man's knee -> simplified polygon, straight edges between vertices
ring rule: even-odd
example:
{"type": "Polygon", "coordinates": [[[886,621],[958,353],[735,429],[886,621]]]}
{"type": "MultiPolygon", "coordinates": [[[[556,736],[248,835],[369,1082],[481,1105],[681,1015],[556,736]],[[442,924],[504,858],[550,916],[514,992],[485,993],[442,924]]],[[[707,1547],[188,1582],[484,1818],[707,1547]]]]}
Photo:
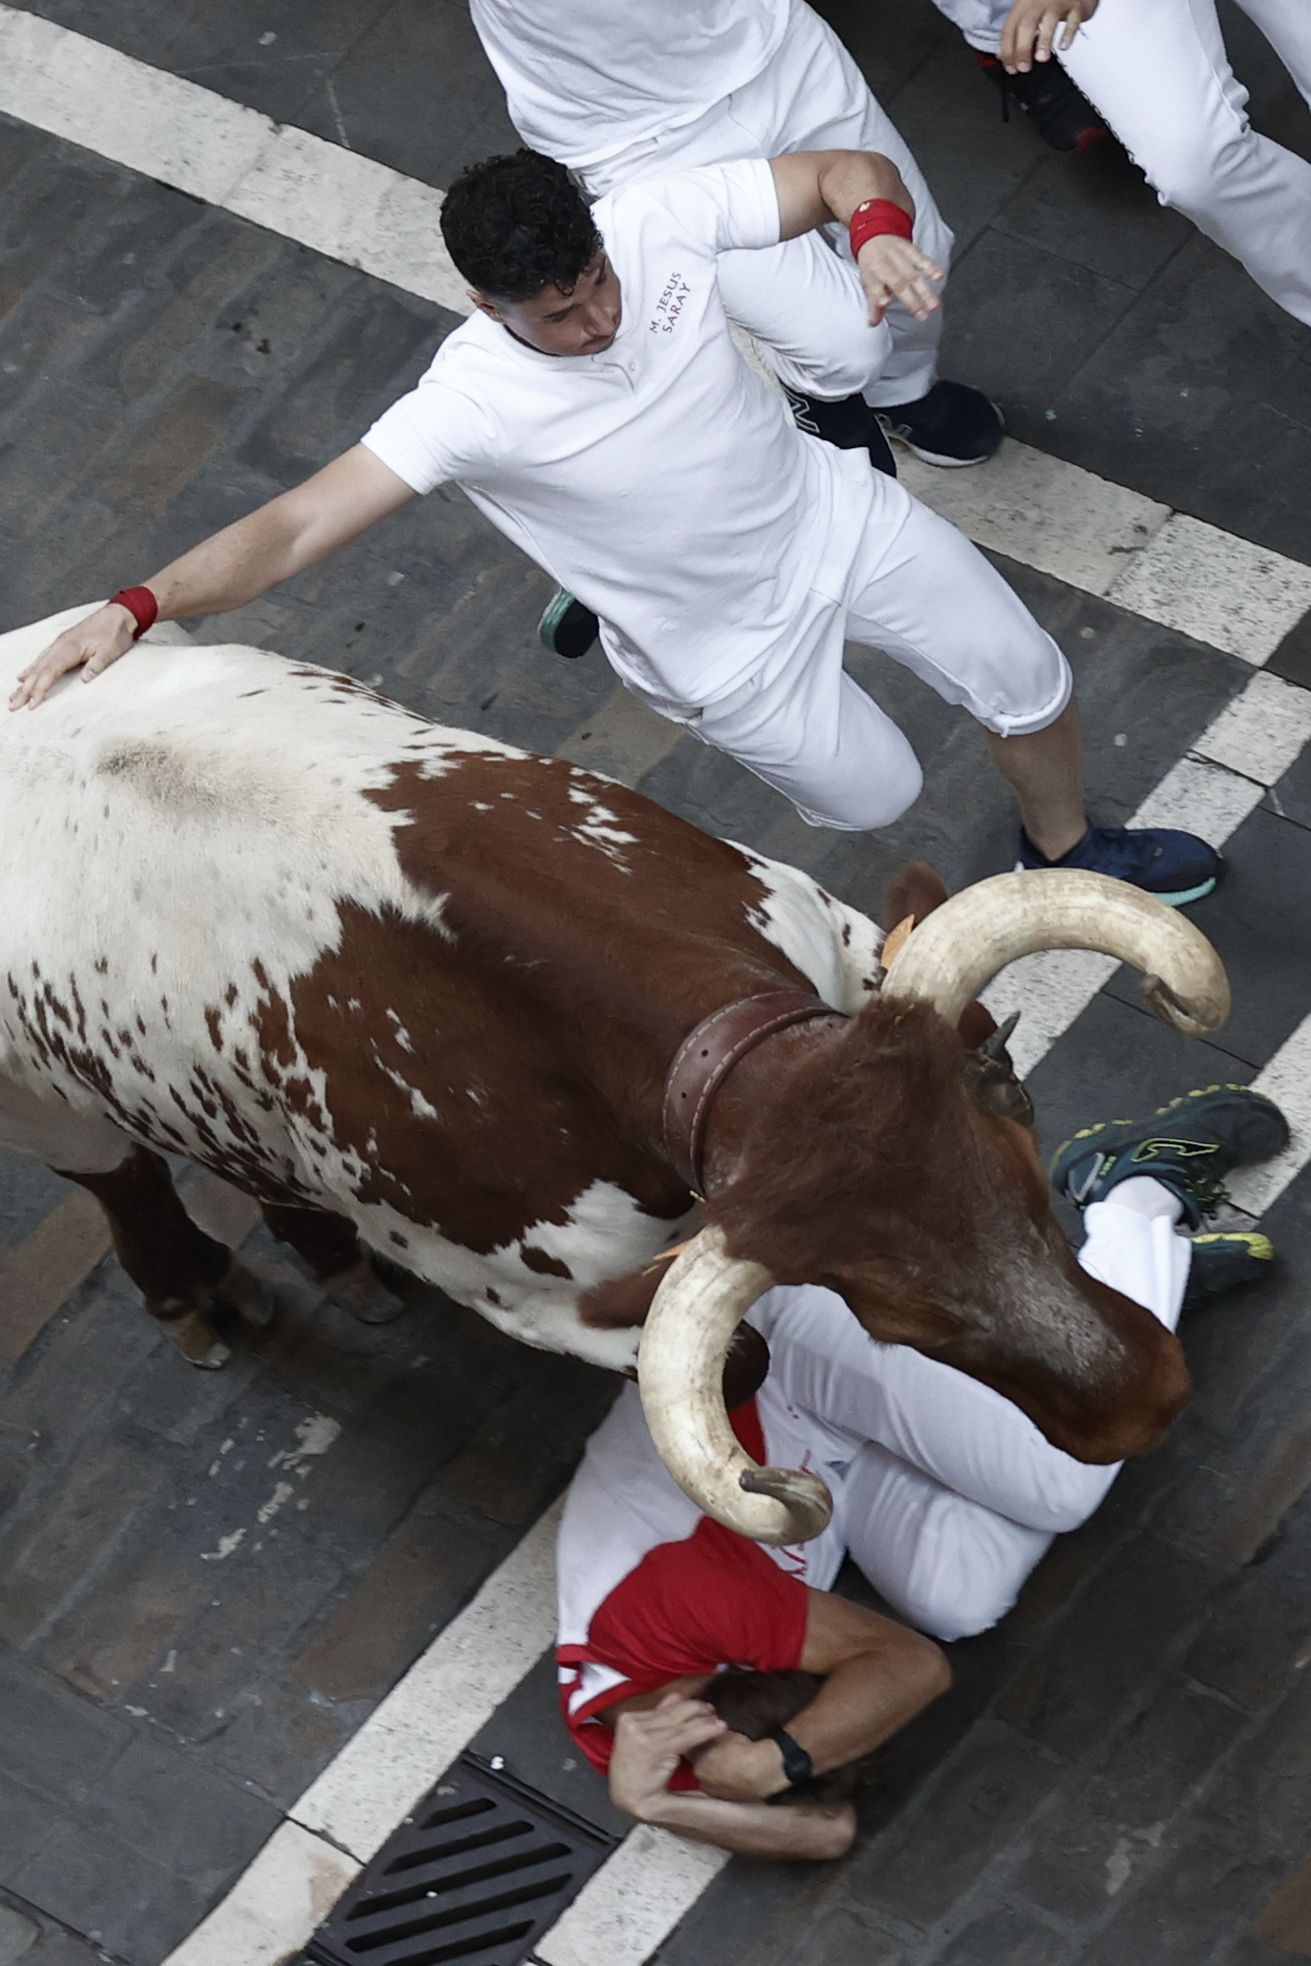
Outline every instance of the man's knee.
{"type": "Polygon", "coordinates": [[[1237,177],[1254,153],[1255,139],[1248,128],[1236,126],[1221,140],[1203,122],[1148,160],[1138,158],[1161,203],[1201,222],[1214,208],[1227,180],[1237,177]]]}
{"type": "Polygon", "coordinates": [[[863,294],[853,274],[853,290],[849,307],[827,309],[815,322],[813,339],[803,358],[796,358],[794,365],[803,392],[833,401],[861,393],[881,375],[891,351],[890,331],[883,325],[870,327],[863,294]]]}
{"type": "Polygon", "coordinates": [[[852,831],[877,830],[892,825],[914,805],[923,788],[923,772],[911,747],[898,731],[899,745],[890,747],[844,794],[823,811],[808,807],[803,795],[796,799],[799,812],[812,823],[852,831]]]}

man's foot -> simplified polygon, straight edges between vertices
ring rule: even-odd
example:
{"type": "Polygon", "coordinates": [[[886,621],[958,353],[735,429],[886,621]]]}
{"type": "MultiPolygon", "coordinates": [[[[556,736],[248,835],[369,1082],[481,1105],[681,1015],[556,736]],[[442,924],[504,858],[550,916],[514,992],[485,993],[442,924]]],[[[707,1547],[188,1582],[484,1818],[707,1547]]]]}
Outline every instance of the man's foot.
{"type": "Polygon", "coordinates": [[[1049,1165],[1053,1189],[1082,1208],[1102,1199],[1124,1180],[1146,1175],[1168,1187],[1180,1200],[1189,1229],[1195,1230],[1227,1199],[1222,1179],[1236,1167],[1269,1160],[1286,1146],[1290,1135],[1287,1122],[1271,1100],[1245,1086],[1216,1085],[1195,1090],[1167,1103],[1145,1121],[1112,1120],[1082,1129],[1058,1148],[1049,1165]]]}
{"type": "Polygon", "coordinates": [[[1001,92],[1003,120],[1008,120],[1012,101],[1031,122],[1049,147],[1061,153],[1082,153],[1107,137],[1108,132],[1096,109],[1080,92],[1055,60],[1037,64],[1029,72],[1010,74],[995,57],[976,51],[976,61],[1001,92]]]}
{"type": "Polygon", "coordinates": [[[1005,431],[1001,412],[983,392],[955,382],[939,380],[917,401],[900,405],[878,405],[875,414],[887,435],[905,445],[922,462],[943,467],[961,467],[983,462],[995,452],[1005,431]]]}
{"type": "Polygon", "coordinates": [[[1238,1287],[1265,1280],[1270,1274],[1275,1260],[1275,1250],[1269,1239],[1259,1231],[1230,1230],[1198,1233],[1191,1237],[1192,1258],[1183,1307],[1190,1310],[1238,1287]]]}
{"type": "Polygon", "coordinates": [[[867,449],[873,468],[895,478],[897,474],[892,451],[877,414],[858,393],[839,400],[822,399],[790,389],[784,391],[798,429],[841,449],[867,449]]]}
{"type": "Polygon", "coordinates": [[[597,640],[600,629],[597,616],[563,588],[557,588],[538,622],[538,638],[546,648],[563,657],[574,659],[584,656],[597,640]]]}
{"type": "Polygon", "coordinates": [[[1169,906],[1182,906],[1205,897],[1215,888],[1225,866],[1219,852],[1196,836],[1177,830],[1153,828],[1143,829],[1092,826],[1062,858],[1049,860],[1041,854],[1021,828],[1016,871],[1055,869],[1097,872],[1141,888],[1169,906]]]}

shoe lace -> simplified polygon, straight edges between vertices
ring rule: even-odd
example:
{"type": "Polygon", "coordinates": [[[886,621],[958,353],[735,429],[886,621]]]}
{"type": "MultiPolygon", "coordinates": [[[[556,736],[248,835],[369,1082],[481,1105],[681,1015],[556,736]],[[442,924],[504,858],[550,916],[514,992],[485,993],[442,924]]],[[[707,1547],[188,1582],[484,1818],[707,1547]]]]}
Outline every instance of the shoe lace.
{"type": "Polygon", "coordinates": [[[1215,1216],[1221,1207],[1230,1204],[1232,1200],[1230,1192],[1219,1178],[1198,1175],[1189,1179],[1189,1186],[1200,1215],[1208,1220],[1215,1216]]]}

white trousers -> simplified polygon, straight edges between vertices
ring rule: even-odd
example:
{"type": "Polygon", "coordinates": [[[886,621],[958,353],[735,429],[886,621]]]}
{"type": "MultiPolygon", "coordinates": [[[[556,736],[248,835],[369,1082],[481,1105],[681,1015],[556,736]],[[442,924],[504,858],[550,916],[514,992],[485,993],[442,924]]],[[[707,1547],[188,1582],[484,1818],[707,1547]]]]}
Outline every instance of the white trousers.
{"type": "Polygon", "coordinates": [[[814,591],[788,632],[787,645],[730,694],[702,708],[676,705],[624,679],[659,713],[682,724],[702,741],[730,755],[790,799],[806,822],[839,830],[865,830],[890,825],[916,800],[922,786],[922,771],[908,739],[843,667],[844,640],[881,650],[1000,736],[1029,734],[1053,723],[1071,699],[1072,675],[1060,650],[980,552],[958,531],[885,474],[870,473],[873,510],[840,602],[814,591]]]}
{"type": "MultiPolygon", "coordinates": [[[[589,189],[599,195],[630,182],[699,166],[810,149],[849,148],[879,151],[896,163],[916,206],[914,241],[945,271],[954,241],[911,154],[839,38],[804,0],[793,0],[792,17],[780,47],[761,75],[695,120],[582,173],[589,189]]],[[[920,323],[897,304],[874,330],[843,228],[834,226],[765,250],[727,252],[719,261],[719,285],[728,314],[754,336],[784,385],[830,400],[862,392],[873,405],[903,404],[922,397],[934,380],[943,311],[920,323]]]]}
{"type": "MultiPolygon", "coordinates": [[[[844,1540],[854,1562],[891,1608],[908,1622],[947,1641],[989,1628],[1012,1606],[1025,1580],[1057,1534],[1076,1528],[1100,1505],[1120,1467],[1083,1465],[1049,1444],[1020,1409],[978,1382],[904,1347],[836,1345],[829,1292],[779,1289],[753,1307],[749,1320],[767,1340],[777,1327],[775,1362],[791,1402],[863,1441],[833,1493],[844,1540]]],[[[1141,1303],[1172,1331],[1178,1323],[1192,1250],[1187,1236],[1177,1231],[1178,1203],[1156,1181],[1134,1180],[1087,1209],[1080,1263],[1087,1272],[1141,1303]]]]}
{"type": "MultiPolygon", "coordinates": [[[[1067,71],[1143,171],[1163,203],[1185,212],[1205,234],[1238,259],[1269,296],[1300,321],[1311,324],[1311,163],[1252,130],[1246,115],[1247,94],[1229,64],[1214,0],[1101,0],[1097,12],[1060,58],[1067,71]]],[[[1311,107],[1311,0],[1238,0],[1280,57],[1311,107]]],[[[935,0],[975,48],[995,52],[1010,0],[935,0]]]]}

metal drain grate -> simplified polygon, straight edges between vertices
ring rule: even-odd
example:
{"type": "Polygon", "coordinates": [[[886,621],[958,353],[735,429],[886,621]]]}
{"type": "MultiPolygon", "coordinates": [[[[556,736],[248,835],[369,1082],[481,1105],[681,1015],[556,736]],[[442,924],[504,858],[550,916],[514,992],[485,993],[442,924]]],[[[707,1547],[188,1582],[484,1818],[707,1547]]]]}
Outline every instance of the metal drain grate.
{"type": "Polygon", "coordinates": [[[517,1966],[614,1847],[614,1840],[505,1775],[466,1755],[460,1758],[373,1859],[312,1940],[302,1957],[308,1966],[486,1966],[517,1966]]]}

